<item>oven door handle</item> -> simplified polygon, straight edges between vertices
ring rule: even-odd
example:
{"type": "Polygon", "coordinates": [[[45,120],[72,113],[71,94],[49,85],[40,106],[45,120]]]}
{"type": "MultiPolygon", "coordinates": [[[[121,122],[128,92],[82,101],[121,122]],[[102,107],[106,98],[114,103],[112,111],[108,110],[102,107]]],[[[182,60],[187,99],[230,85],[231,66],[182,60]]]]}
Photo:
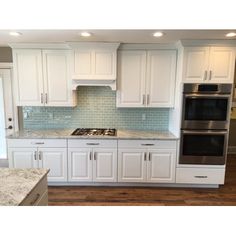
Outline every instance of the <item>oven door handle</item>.
{"type": "Polygon", "coordinates": [[[204,134],[206,135],[211,134],[215,134],[215,135],[219,134],[220,135],[225,134],[225,135],[229,132],[226,130],[221,130],[223,131],[215,130],[216,131],[210,130],[206,130],[202,131],[201,129],[201,131],[197,130],[182,130],[182,133],[185,134],[201,134],[205,135],[204,134]]]}
{"type": "Polygon", "coordinates": [[[216,99],[226,98],[230,98],[232,96],[229,94],[184,94],[184,97],[189,98],[194,98],[192,99],[197,98],[195,99],[199,98],[203,98],[216,99]]]}

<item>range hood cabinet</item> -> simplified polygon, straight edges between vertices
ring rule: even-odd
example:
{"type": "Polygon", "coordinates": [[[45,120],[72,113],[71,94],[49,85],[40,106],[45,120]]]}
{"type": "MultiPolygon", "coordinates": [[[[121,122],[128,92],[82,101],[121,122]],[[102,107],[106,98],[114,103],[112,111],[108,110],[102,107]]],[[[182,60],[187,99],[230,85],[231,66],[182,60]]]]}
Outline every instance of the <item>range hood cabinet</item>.
{"type": "Polygon", "coordinates": [[[78,86],[111,86],[112,90],[116,90],[117,65],[117,50],[120,44],[121,43],[99,43],[85,42],[83,43],[71,43],[69,44],[72,50],[72,77],[73,83],[72,87],[74,91],[78,86]]]}

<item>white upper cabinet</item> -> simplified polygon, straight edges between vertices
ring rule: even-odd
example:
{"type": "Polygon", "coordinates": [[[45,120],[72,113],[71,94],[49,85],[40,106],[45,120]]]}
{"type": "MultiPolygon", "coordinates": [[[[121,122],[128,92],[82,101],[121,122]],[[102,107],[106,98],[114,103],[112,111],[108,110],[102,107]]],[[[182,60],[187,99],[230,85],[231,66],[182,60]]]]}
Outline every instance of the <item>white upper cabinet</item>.
{"type": "Polygon", "coordinates": [[[72,89],[72,83],[70,73],[70,55],[69,50],[62,50],[20,49],[13,49],[14,82],[14,86],[16,95],[16,105],[21,106],[75,106],[75,95],[72,89]]]}
{"type": "Polygon", "coordinates": [[[156,50],[152,51],[148,51],[147,58],[147,88],[146,92],[147,96],[147,106],[152,107],[172,107],[174,103],[175,82],[176,68],[176,51],[170,50],[165,51],[163,50],[156,50]]]}
{"type": "Polygon", "coordinates": [[[85,43],[70,43],[72,50],[72,78],[74,81],[74,89],[79,85],[110,85],[114,90],[116,86],[117,68],[117,49],[120,43],[99,43],[87,42],[85,43]]]}
{"type": "Polygon", "coordinates": [[[128,50],[126,51],[120,51],[118,55],[118,80],[117,103],[117,107],[173,107],[174,101],[175,80],[176,72],[176,50],[128,50]]]}
{"type": "Polygon", "coordinates": [[[184,50],[184,58],[183,81],[186,82],[195,82],[216,83],[214,82],[221,83],[232,83],[234,74],[235,52],[233,48],[227,47],[185,47],[184,50]]]}
{"type": "Polygon", "coordinates": [[[16,100],[17,105],[22,106],[41,106],[42,104],[41,102],[43,98],[43,83],[42,58],[42,54],[41,50],[29,50],[31,49],[25,50],[20,49],[13,51],[14,73],[14,81],[16,100]]]}
{"type": "Polygon", "coordinates": [[[73,102],[73,97],[71,83],[71,75],[69,63],[70,58],[70,54],[68,50],[43,50],[43,66],[44,72],[43,70],[44,83],[45,105],[48,106],[70,106],[73,102]]]}
{"type": "Polygon", "coordinates": [[[141,107],[145,106],[145,89],[146,67],[146,51],[118,51],[118,80],[117,103],[117,107],[141,107]]]}

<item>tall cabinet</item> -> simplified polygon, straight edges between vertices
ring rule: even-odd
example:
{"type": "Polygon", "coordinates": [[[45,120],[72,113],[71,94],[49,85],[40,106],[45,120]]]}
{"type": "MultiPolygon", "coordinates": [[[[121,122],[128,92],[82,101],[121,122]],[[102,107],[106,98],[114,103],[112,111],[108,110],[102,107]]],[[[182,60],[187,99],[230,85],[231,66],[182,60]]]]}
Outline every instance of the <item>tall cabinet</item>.
{"type": "Polygon", "coordinates": [[[76,106],[76,101],[75,92],[72,91],[72,83],[70,67],[71,67],[70,58],[70,50],[60,49],[54,49],[50,50],[44,49],[27,49],[13,49],[14,78],[14,89],[16,97],[16,105],[19,106],[76,106]]]}

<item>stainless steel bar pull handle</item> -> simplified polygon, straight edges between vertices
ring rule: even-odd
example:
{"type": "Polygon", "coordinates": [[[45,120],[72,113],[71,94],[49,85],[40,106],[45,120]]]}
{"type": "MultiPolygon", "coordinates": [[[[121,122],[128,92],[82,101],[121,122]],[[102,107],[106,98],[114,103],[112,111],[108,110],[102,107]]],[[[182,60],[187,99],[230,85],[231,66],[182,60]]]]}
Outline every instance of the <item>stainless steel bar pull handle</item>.
{"type": "Polygon", "coordinates": [[[146,161],[147,157],[147,153],[145,151],[144,156],[144,161],[146,161]]]}
{"type": "Polygon", "coordinates": [[[37,151],[35,151],[34,154],[34,160],[37,160],[37,151]]]}
{"type": "Polygon", "coordinates": [[[86,143],[86,145],[99,145],[99,143],[86,143]]]}
{"type": "Polygon", "coordinates": [[[41,93],[41,102],[43,105],[43,93],[41,93]]]}
{"type": "Polygon", "coordinates": [[[204,75],[204,80],[207,80],[207,70],[205,70],[204,75]]]}
{"type": "Polygon", "coordinates": [[[48,101],[48,96],[46,92],[45,94],[45,102],[47,105],[48,101]]]}
{"type": "Polygon", "coordinates": [[[193,176],[196,178],[208,178],[208,176],[193,176]]]}
{"type": "Polygon", "coordinates": [[[89,155],[89,159],[92,160],[92,152],[90,152],[89,155]]]}
{"type": "Polygon", "coordinates": [[[148,93],[147,98],[147,105],[150,104],[150,95],[148,93]]]}
{"type": "Polygon", "coordinates": [[[146,97],[144,93],[143,95],[143,97],[142,101],[143,99],[142,104],[145,105],[146,101],[146,97]]]}
{"type": "Polygon", "coordinates": [[[151,161],[151,153],[149,151],[149,161],[151,161]]]}
{"type": "Polygon", "coordinates": [[[37,142],[34,144],[40,145],[44,144],[44,142],[37,142]]]}
{"type": "Polygon", "coordinates": [[[154,146],[154,144],[150,144],[149,143],[145,144],[140,144],[143,146],[154,146]]]}
{"type": "Polygon", "coordinates": [[[39,151],[39,160],[42,160],[42,153],[43,152],[39,151]]]}
{"type": "Polygon", "coordinates": [[[94,153],[94,158],[95,162],[97,158],[97,155],[95,151],[94,153]]]}
{"type": "Polygon", "coordinates": [[[212,74],[212,70],[210,70],[209,73],[209,80],[211,80],[212,74]]]}

